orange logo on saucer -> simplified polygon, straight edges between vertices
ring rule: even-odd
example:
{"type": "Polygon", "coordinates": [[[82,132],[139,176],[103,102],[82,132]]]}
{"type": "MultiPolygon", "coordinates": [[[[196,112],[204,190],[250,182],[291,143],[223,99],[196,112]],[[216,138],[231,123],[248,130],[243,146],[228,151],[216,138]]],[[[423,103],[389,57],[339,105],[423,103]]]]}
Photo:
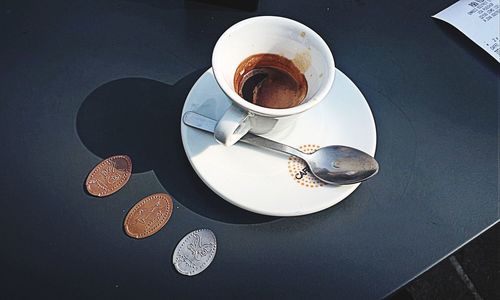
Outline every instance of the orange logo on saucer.
{"type": "MultiPolygon", "coordinates": [[[[321,181],[312,175],[310,170],[308,166],[300,159],[291,155],[288,160],[288,169],[291,176],[296,182],[303,186],[313,188],[319,187],[324,185],[325,183],[321,181]]],[[[299,151],[300,150],[305,153],[313,153],[321,147],[318,145],[311,144],[307,144],[299,147],[299,151]]]]}

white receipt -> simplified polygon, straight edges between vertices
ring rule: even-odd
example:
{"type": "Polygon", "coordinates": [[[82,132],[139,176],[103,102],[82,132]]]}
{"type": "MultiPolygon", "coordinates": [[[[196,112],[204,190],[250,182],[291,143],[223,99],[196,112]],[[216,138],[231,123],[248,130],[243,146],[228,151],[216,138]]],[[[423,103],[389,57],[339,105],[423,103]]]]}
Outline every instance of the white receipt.
{"type": "Polygon", "coordinates": [[[433,17],[449,23],[458,29],[483,49],[500,62],[500,41],[499,37],[500,25],[499,19],[500,9],[500,0],[460,0],[454,4],[433,16],[433,17]]]}

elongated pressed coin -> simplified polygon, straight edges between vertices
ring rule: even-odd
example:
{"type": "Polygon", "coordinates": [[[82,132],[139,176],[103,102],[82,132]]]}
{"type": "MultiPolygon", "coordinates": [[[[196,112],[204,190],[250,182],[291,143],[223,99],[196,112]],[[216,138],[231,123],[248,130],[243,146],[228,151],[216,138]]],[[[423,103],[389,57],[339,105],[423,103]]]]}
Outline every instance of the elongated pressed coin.
{"type": "Polygon", "coordinates": [[[181,274],[189,276],[197,275],[206,269],[211,263],[215,257],[217,246],[216,238],[213,232],[208,229],[198,229],[190,233],[183,237],[176,247],[173,254],[173,263],[177,271],[181,274]]]}
{"type": "Polygon", "coordinates": [[[131,176],[132,168],[131,158],[126,155],[117,155],[105,159],[95,166],[89,174],[86,180],[86,190],[92,195],[99,197],[104,197],[113,194],[119,190],[127,183],[131,176]]]}
{"type": "Polygon", "coordinates": [[[128,213],[124,221],[124,229],[127,235],[134,238],[139,239],[148,237],[156,233],[167,223],[171,216],[173,208],[173,204],[172,197],[165,193],[158,193],[146,197],[141,200],[132,207],[128,213]]]}

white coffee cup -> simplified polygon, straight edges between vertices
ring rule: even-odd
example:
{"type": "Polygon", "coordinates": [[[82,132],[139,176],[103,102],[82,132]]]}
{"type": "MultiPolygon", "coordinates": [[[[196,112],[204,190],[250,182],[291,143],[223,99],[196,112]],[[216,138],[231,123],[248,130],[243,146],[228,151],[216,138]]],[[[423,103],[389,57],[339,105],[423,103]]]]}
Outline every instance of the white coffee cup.
{"type": "Polygon", "coordinates": [[[216,139],[225,145],[232,145],[248,132],[271,135],[280,132],[290,127],[299,115],[312,108],[323,100],[332,87],[335,73],[335,66],[332,54],[327,44],[317,33],[299,22],[287,18],[272,16],[261,16],[247,19],[235,24],[225,31],[215,45],[212,58],[212,67],[217,83],[223,91],[230,99],[232,104],[218,122],[214,134],[216,139]],[[278,109],[262,107],[247,101],[238,95],[233,84],[235,73],[239,64],[249,56],[263,53],[277,54],[292,60],[299,69],[305,76],[308,86],[307,95],[302,103],[294,107],[278,109]]]}

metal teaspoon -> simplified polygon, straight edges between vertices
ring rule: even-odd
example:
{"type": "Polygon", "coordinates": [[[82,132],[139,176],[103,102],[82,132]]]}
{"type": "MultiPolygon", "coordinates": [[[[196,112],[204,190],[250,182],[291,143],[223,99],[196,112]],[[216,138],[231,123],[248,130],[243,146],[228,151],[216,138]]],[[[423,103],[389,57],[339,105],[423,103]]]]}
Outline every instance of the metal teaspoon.
{"type": "MultiPolygon", "coordinates": [[[[310,154],[305,153],[297,149],[268,139],[251,133],[248,133],[238,141],[292,155],[304,160],[309,167],[312,174],[326,183],[339,185],[354,184],[368,179],[378,173],[379,167],[378,163],[373,157],[362,151],[347,146],[335,145],[323,147],[310,154]]],[[[183,119],[185,125],[213,133],[217,123],[217,121],[194,112],[189,111],[184,114],[183,119]]]]}

